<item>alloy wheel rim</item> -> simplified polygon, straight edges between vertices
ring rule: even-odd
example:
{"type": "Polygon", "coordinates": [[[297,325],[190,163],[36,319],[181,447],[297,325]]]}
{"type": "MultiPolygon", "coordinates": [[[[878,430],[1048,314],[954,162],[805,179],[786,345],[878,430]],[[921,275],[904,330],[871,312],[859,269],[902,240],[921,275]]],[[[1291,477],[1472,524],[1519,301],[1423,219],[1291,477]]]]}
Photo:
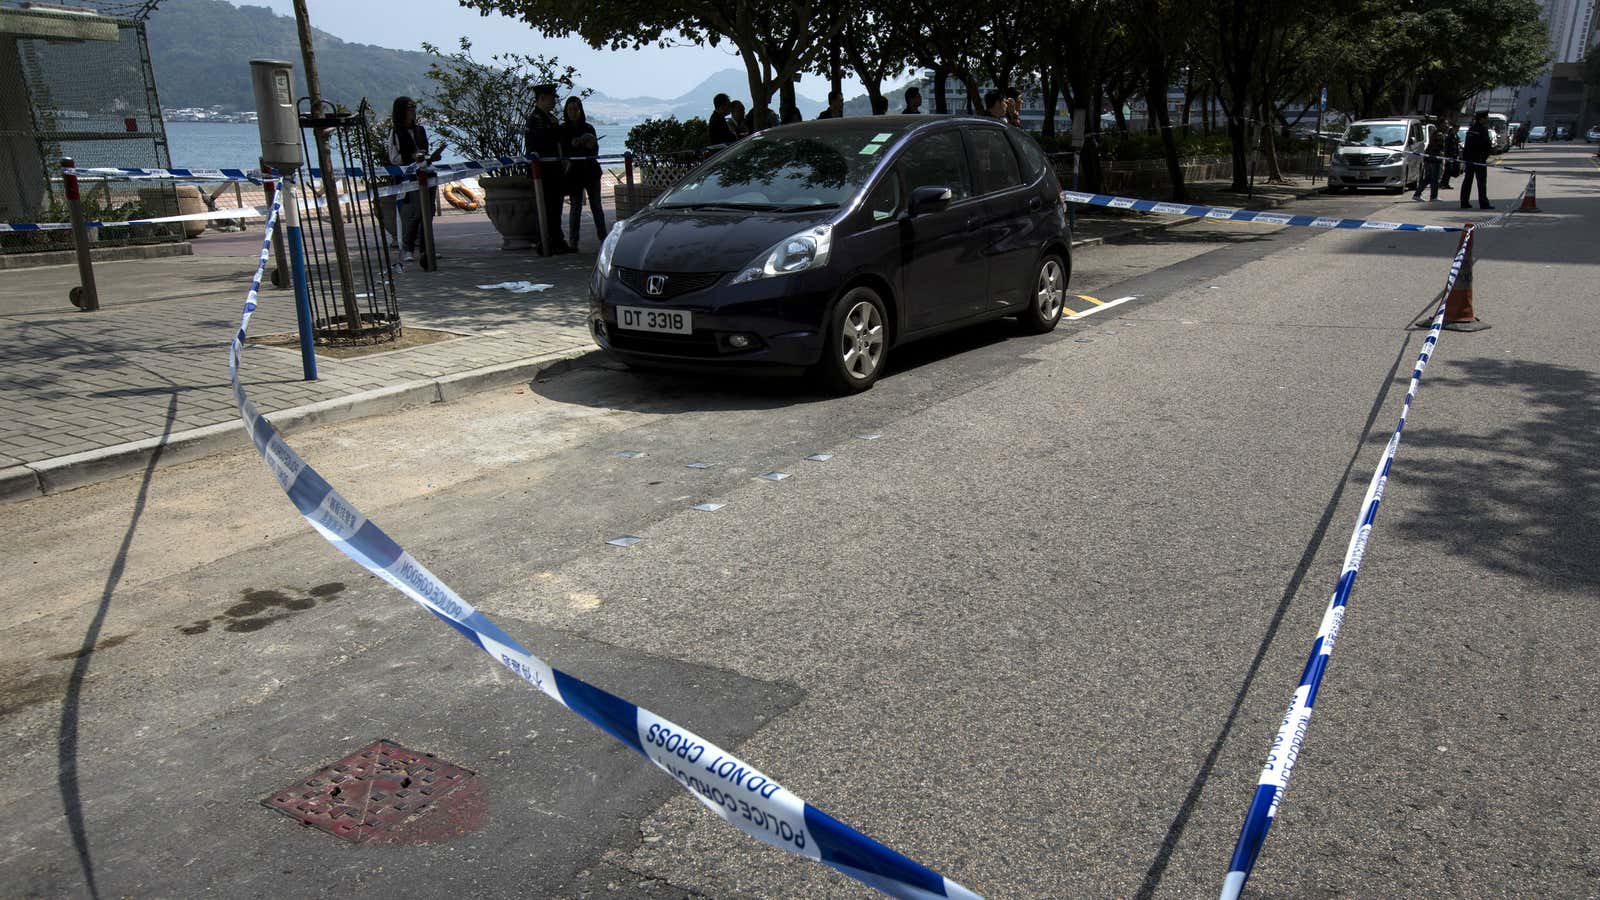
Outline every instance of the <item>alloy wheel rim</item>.
{"type": "Polygon", "coordinates": [[[884,348],[884,333],[882,317],[876,305],[867,300],[860,300],[850,307],[843,321],[840,336],[840,358],[846,372],[854,379],[863,380],[875,374],[881,362],[884,348]]]}
{"type": "Polygon", "coordinates": [[[1048,259],[1041,268],[1036,291],[1036,300],[1038,312],[1044,321],[1052,321],[1061,313],[1064,299],[1064,286],[1060,264],[1054,259],[1048,259]]]}

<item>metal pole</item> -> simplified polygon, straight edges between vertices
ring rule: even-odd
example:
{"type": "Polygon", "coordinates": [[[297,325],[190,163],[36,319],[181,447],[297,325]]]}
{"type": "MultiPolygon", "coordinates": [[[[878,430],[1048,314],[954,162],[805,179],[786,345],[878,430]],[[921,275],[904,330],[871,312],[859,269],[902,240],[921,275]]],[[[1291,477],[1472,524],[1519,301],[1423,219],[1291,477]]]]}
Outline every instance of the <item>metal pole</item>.
{"type": "MultiPolygon", "coordinates": [[[[282,218],[274,224],[273,238],[275,250],[276,263],[271,279],[274,286],[280,289],[287,289],[291,287],[290,272],[287,260],[282,218]]],[[[264,181],[263,186],[266,204],[270,209],[277,187],[274,181],[264,181]]],[[[277,175],[276,171],[261,161],[261,170],[269,176],[277,175]]]]}
{"type": "MultiPolygon", "coordinates": [[[[318,126],[312,129],[318,156],[336,259],[341,293],[345,308],[347,327],[353,334],[360,330],[359,309],[355,295],[353,271],[344,231],[343,211],[339,202],[338,179],[333,170],[327,128],[318,126]]],[[[293,0],[305,70],[305,74],[312,118],[321,118],[324,113],[308,15],[305,0],[293,0]]]]}
{"type": "Polygon", "coordinates": [[[632,152],[625,152],[623,157],[625,169],[625,182],[631,188],[634,184],[634,168],[633,163],[634,161],[632,152]]]}
{"type": "Polygon", "coordinates": [[[424,167],[417,171],[417,183],[421,216],[422,246],[422,258],[419,266],[425,271],[435,271],[437,267],[432,217],[434,212],[434,188],[430,181],[430,172],[424,167]]]}
{"type": "Polygon", "coordinates": [[[550,256],[552,236],[547,234],[546,201],[541,175],[540,160],[536,157],[530,161],[530,171],[533,182],[536,203],[537,229],[539,236],[539,256],[550,256]]]}
{"type": "Polygon", "coordinates": [[[76,166],[73,158],[62,158],[61,163],[63,171],[63,185],[71,220],[71,231],[73,238],[80,278],[80,286],[69,291],[69,298],[73,305],[84,311],[96,311],[100,308],[90,252],[88,233],[85,221],[77,176],[69,171],[76,166]]]}
{"type": "Polygon", "coordinates": [[[313,326],[299,212],[295,202],[291,181],[285,179],[280,184],[283,214],[287,236],[288,250],[292,266],[296,313],[304,379],[308,381],[317,380],[318,376],[314,349],[313,326]]]}

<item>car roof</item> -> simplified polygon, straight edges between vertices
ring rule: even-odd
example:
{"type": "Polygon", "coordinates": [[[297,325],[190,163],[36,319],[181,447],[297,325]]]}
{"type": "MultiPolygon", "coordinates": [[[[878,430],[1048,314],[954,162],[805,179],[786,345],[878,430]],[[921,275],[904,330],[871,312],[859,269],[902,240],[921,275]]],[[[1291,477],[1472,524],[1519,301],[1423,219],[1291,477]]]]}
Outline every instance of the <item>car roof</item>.
{"type": "Polygon", "coordinates": [[[1391,118],[1371,119],[1363,119],[1350,123],[1353,125],[1401,124],[1419,121],[1419,119],[1411,117],[1389,117],[1391,118]]]}
{"type": "Polygon", "coordinates": [[[927,114],[868,116],[849,116],[825,119],[816,119],[776,126],[763,131],[774,133],[792,134],[801,132],[820,133],[857,131],[861,132],[888,131],[899,137],[945,124],[955,123],[963,126],[980,127],[1003,127],[1004,123],[999,120],[963,114],[927,114]]]}

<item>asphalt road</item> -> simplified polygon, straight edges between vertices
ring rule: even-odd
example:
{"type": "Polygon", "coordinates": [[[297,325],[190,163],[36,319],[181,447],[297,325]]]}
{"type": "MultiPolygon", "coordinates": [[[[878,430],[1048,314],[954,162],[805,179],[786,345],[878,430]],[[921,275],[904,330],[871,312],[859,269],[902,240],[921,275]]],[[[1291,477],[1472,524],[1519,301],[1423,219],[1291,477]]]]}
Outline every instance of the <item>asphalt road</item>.
{"type": "MultiPolygon", "coordinates": [[[[1411,326],[1441,289],[1455,237],[1200,224],[1084,252],[1075,261],[1076,292],[1139,299],[1032,339],[999,322],[900,352],[891,375],[862,397],[824,400],[797,383],[640,376],[601,362],[531,386],[295,436],[301,452],[418,557],[543,658],[693,728],[754,762],[810,802],[973,889],[992,897],[1214,896],[1262,763],[1333,587],[1367,478],[1392,428],[1423,333],[1411,326]],[[603,543],[621,533],[645,539],[627,550],[603,543]]],[[[8,507],[0,525],[7,634],[0,657],[0,810],[13,825],[0,845],[0,895],[862,897],[859,884],[739,836],[620,745],[535,693],[311,534],[247,450],[8,507]],[[477,772],[474,790],[380,842],[353,848],[262,807],[262,799],[381,736],[477,772]]],[[[1600,892],[1594,664],[1600,497],[1596,283],[1600,172],[1579,146],[1549,145],[1513,155],[1539,170],[1539,214],[1481,234],[1473,286],[1488,332],[1444,334],[1421,389],[1292,784],[1247,893],[1251,896],[1593,896],[1600,892]]],[[[1309,198],[1294,210],[1457,224],[1462,210],[1371,195],[1309,198]]],[[[1507,198],[1521,182],[1496,172],[1490,189],[1507,198]]]]}

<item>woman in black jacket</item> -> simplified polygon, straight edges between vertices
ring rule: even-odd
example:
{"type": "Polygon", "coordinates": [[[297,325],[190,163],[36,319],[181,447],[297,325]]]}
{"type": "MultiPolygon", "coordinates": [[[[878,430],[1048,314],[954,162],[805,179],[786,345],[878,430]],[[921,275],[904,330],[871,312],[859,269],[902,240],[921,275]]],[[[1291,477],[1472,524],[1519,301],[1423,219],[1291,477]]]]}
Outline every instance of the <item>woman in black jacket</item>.
{"type": "Polygon", "coordinates": [[[598,154],[598,141],[594,127],[587,122],[581,99],[576,96],[569,96],[564,103],[561,136],[564,154],[569,161],[566,177],[571,207],[569,215],[569,244],[577,249],[583,199],[586,192],[598,239],[603,240],[607,234],[605,215],[601,197],[601,167],[595,158],[598,154]]]}

